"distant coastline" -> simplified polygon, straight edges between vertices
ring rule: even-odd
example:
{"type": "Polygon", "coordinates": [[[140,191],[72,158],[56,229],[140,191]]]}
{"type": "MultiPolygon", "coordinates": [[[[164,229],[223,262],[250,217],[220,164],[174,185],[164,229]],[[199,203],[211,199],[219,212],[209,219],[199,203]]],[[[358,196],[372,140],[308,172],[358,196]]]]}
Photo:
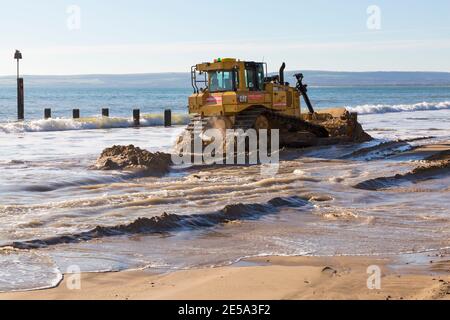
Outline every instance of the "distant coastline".
{"type": "MultiPolygon", "coordinates": [[[[139,88],[152,88],[185,89],[190,88],[190,73],[158,73],[136,74],[110,75],[94,74],[88,75],[47,76],[25,75],[27,87],[73,87],[126,88],[130,87],[139,88]]],[[[311,86],[450,86],[450,72],[345,72],[323,71],[303,71],[306,81],[311,86]]],[[[15,76],[0,76],[0,87],[16,87],[15,76]]],[[[290,71],[286,73],[286,80],[294,84],[293,75],[301,71],[290,71]]]]}

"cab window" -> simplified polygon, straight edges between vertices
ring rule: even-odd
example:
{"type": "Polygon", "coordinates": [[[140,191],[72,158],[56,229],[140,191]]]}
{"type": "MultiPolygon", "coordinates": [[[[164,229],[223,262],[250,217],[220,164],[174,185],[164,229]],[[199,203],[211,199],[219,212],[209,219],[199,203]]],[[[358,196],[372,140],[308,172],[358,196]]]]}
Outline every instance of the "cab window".
{"type": "Polygon", "coordinates": [[[213,71],[209,72],[209,86],[210,92],[235,91],[236,77],[235,71],[226,71],[220,70],[222,71],[213,71]]]}
{"type": "Polygon", "coordinates": [[[245,71],[246,83],[247,88],[251,91],[263,91],[264,89],[264,76],[265,78],[264,68],[262,64],[257,64],[255,65],[247,66],[247,67],[245,71]]]}
{"type": "Polygon", "coordinates": [[[264,89],[264,80],[265,76],[264,67],[262,64],[258,64],[256,70],[257,68],[257,75],[258,87],[260,91],[263,91],[264,89]]]}
{"type": "Polygon", "coordinates": [[[245,76],[246,74],[246,84],[247,88],[251,91],[253,91],[257,90],[257,86],[256,82],[255,71],[252,67],[251,69],[246,69],[245,76]]]}

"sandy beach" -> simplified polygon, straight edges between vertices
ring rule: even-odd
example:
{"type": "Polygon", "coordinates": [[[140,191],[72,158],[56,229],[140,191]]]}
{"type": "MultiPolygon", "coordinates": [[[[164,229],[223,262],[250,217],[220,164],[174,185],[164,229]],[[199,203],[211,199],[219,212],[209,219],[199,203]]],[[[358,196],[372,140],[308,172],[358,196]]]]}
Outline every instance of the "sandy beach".
{"type": "Polygon", "coordinates": [[[69,300],[73,299],[154,300],[166,299],[175,300],[214,300],[218,299],[231,300],[262,300],[271,299],[308,300],[312,299],[327,300],[331,299],[410,300],[420,299],[437,300],[450,298],[449,253],[437,252],[426,255],[419,255],[391,257],[329,257],[325,258],[305,257],[272,257],[251,259],[240,263],[236,266],[182,271],[166,274],[154,274],[144,271],[132,271],[113,273],[101,273],[81,274],[81,290],[69,290],[72,275],[66,276],[57,288],[37,291],[0,294],[0,299],[18,299],[69,300]],[[381,289],[368,289],[367,282],[370,275],[367,271],[369,266],[378,266],[381,271],[381,289]]]}

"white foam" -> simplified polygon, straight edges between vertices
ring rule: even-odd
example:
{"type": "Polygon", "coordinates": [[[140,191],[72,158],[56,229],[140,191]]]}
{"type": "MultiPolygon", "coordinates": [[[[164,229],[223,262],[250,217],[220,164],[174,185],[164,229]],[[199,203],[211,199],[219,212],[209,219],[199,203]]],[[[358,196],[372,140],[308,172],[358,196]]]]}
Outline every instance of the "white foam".
{"type": "MultiPolygon", "coordinates": [[[[0,132],[10,133],[31,132],[67,131],[72,130],[86,130],[99,129],[124,128],[133,127],[134,125],[133,119],[129,118],[117,118],[93,117],[91,118],[84,118],[75,120],[71,119],[58,118],[42,120],[34,120],[22,122],[16,122],[0,123],[0,132]]],[[[149,115],[141,115],[140,126],[144,127],[159,126],[164,125],[164,119],[162,115],[149,115]]],[[[172,117],[172,124],[177,125],[186,125],[189,121],[189,116],[182,114],[174,114],[172,117]]]]}
{"type": "Polygon", "coordinates": [[[385,104],[370,105],[370,104],[365,105],[361,105],[354,107],[346,107],[351,112],[356,112],[359,114],[377,114],[386,113],[405,112],[420,111],[441,110],[450,109],[450,101],[443,101],[445,102],[433,103],[425,102],[414,104],[385,105],[385,104]]]}

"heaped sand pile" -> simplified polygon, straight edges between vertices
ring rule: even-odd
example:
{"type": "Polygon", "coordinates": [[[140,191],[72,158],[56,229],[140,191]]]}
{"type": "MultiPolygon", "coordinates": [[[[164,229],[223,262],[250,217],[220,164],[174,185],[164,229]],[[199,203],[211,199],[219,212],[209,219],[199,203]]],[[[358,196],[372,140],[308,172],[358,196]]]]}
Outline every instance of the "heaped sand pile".
{"type": "Polygon", "coordinates": [[[167,173],[172,165],[171,155],[166,153],[156,152],[158,153],[152,153],[146,150],[141,149],[132,145],[127,146],[115,146],[105,149],[97,160],[95,167],[100,170],[126,170],[144,172],[148,174],[159,176],[167,173]]]}
{"type": "Polygon", "coordinates": [[[320,112],[312,114],[304,114],[302,118],[309,122],[324,127],[329,133],[329,138],[319,138],[307,131],[291,132],[284,130],[280,133],[280,145],[284,147],[299,148],[326,145],[331,145],[343,143],[360,143],[369,141],[373,139],[369,134],[365,132],[362,126],[358,121],[357,114],[351,113],[344,108],[336,108],[332,109],[321,110],[320,112]]]}
{"type": "Polygon", "coordinates": [[[353,114],[343,108],[337,108],[333,109],[329,109],[321,111],[318,115],[318,119],[313,119],[312,121],[325,127],[330,134],[331,137],[336,138],[341,138],[345,142],[364,142],[372,140],[371,136],[363,130],[362,125],[358,122],[356,114],[353,114]]]}
{"type": "Polygon", "coordinates": [[[413,174],[418,175],[422,175],[424,174],[431,175],[435,173],[438,174],[443,172],[448,174],[450,171],[450,150],[446,150],[426,158],[427,163],[416,168],[412,172],[413,174]]]}
{"type": "Polygon", "coordinates": [[[280,146],[291,148],[300,148],[324,145],[330,145],[344,143],[360,143],[372,140],[372,138],[369,134],[365,132],[361,124],[358,122],[357,115],[351,113],[344,108],[337,108],[333,109],[327,109],[314,114],[306,114],[301,118],[309,122],[324,127],[329,133],[329,138],[318,138],[312,132],[304,131],[292,132],[288,130],[281,130],[280,137],[280,146]]]}

